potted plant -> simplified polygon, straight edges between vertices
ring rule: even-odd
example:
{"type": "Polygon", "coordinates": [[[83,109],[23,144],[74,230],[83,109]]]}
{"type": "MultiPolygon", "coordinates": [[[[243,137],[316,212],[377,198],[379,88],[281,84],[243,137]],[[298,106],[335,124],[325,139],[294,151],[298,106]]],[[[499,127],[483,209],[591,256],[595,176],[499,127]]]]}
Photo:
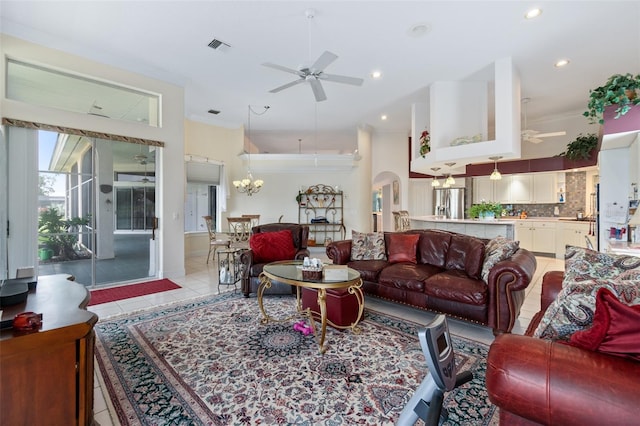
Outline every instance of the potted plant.
{"type": "Polygon", "coordinates": [[[604,85],[590,91],[588,106],[588,110],[582,114],[589,119],[590,123],[595,123],[604,124],[603,114],[606,107],[610,105],[617,105],[615,119],[627,113],[633,105],[637,105],[640,101],[636,92],[640,87],[640,74],[635,75],[628,73],[626,74],[616,74],[611,76],[604,85]]]}
{"type": "Polygon", "coordinates": [[[428,131],[424,130],[421,134],[420,139],[420,154],[424,159],[426,154],[430,153],[430,136],[428,131]]]}
{"type": "Polygon", "coordinates": [[[596,134],[586,134],[588,135],[579,134],[576,139],[568,144],[565,152],[558,155],[560,156],[564,156],[568,159],[573,160],[589,159],[592,151],[597,147],[598,137],[596,134]]]}
{"type": "Polygon", "coordinates": [[[475,204],[471,206],[467,213],[470,218],[478,218],[487,220],[489,219],[493,219],[500,216],[502,212],[503,208],[500,203],[495,203],[487,202],[483,202],[479,204],[475,204]]]}

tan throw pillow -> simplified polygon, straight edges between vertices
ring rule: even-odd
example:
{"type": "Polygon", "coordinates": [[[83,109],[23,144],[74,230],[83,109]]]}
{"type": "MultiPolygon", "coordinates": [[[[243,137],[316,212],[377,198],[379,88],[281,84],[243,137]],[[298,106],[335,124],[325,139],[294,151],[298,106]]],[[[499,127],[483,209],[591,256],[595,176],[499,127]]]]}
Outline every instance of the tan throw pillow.
{"type": "Polygon", "coordinates": [[[502,236],[498,236],[487,243],[485,250],[485,259],[483,265],[481,276],[484,282],[487,283],[489,274],[492,268],[498,263],[503,260],[505,260],[512,256],[519,248],[519,241],[509,240],[502,236]]]}
{"type": "Polygon", "coordinates": [[[354,231],[352,232],[351,260],[386,260],[384,233],[365,233],[354,231]]]}
{"type": "Polygon", "coordinates": [[[564,283],[564,286],[554,302],[549,306],[534,333],[534,337],[552,340],[569,340],[573,333],[589,328],[592,324],[596,305],[596,296],[599,288],[605,288],[612,292],[621,302],[627,305],[640,304],[640,282],[630,280],[608,279],[590,279],[589,280],[577,281],[564,283]]]}

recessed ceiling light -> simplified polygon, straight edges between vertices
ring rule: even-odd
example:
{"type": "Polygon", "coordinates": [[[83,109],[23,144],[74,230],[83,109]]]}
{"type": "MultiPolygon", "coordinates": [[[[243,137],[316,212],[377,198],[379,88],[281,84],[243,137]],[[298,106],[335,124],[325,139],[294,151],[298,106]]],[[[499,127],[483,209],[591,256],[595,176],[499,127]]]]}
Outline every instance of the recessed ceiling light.
{"type": "Polygon", "coordinates": [[[410,27],[407,34],[413,37],[418,37],[422,36],[427,33],[431,30],[431,25],[425,22],[421,22],[423,23],[417,23],[410,27]]]}
{"type": "Polygon", "coordinates": [[[387,118],[387,115],[383,114],[382,116],[381,114],[381,120],[387,120],[388,116],[387,118]]]}
{"type": "Polygon", "coordinates": [[[541,15],[543,9],[535,8],[530,10],[525,14],[525,18],[528,19],[533,19],[541,15]]]}
{"type": "Polygon", "coordinates": [[[381,78],[382,75],[380,71],[373,71],[371,74],[372,78],[377,79],[381,78]]]}
{"type": "Polygon", "coordinates": [[[560,60],[559,60],[554,64],[556,68],[557,67],[563,67],[569,64],[571,62],[567,59],[562,59],[560,60]]]}

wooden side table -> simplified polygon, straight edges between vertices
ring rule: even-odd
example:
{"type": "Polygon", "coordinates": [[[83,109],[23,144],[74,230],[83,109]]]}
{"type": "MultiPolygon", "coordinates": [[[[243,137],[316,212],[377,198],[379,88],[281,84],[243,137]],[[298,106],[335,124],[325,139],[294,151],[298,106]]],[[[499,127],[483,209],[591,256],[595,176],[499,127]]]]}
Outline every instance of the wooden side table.
{"type": "Polygon", "coordinates": [[[43,314],[41,330],[31,332],[19,332],[9,328],[0,331],[0,424],[7,425],[23,424],[36,425],[93,425],[94,361],[94,346],[95,336],[93,328],[98,319],[97,315],[86,310],[89,299],[89,293],[85,286],[68,280],[69,275],[39,276],[36,289],[28,295],[25,303],[3,307],[2,319],[12,318],[19,312],[31,311],[43,314]]]}

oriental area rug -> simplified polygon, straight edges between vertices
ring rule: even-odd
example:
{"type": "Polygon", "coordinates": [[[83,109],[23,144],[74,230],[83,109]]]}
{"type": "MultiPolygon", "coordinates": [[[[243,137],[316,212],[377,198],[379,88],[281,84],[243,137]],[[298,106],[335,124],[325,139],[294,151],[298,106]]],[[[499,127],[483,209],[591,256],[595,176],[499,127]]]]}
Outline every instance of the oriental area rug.
{"type": "MultiPolygon", "coordinates": [[[[328,328],[325,355],[320,354],[313,335],[306,335],[292,328],[297,319],[277,323],[261,324],[257,301],[237,295],[223,294],[174,304],[101,321],[96,326],[96,357],[104,386],[105,398],[110,400],[112,410],[123,425],[354,425],[393,425],[427,373],[425,361],[417,336],[417,330],[424,326],[369,310],[365,311],[360,334],[328,328]]],[[[485,386],[487,345],[452,335],[458,371],[471,370],[475,376],[472,381],[445,394],[443,408],[449,415],[443,425],[497,425],[497,408],[489,402],[485,386]]],[[[265,296],[265,308],[272,317],[285,318],[295,310],[295,299],[290,297],[265,296]]]]}

